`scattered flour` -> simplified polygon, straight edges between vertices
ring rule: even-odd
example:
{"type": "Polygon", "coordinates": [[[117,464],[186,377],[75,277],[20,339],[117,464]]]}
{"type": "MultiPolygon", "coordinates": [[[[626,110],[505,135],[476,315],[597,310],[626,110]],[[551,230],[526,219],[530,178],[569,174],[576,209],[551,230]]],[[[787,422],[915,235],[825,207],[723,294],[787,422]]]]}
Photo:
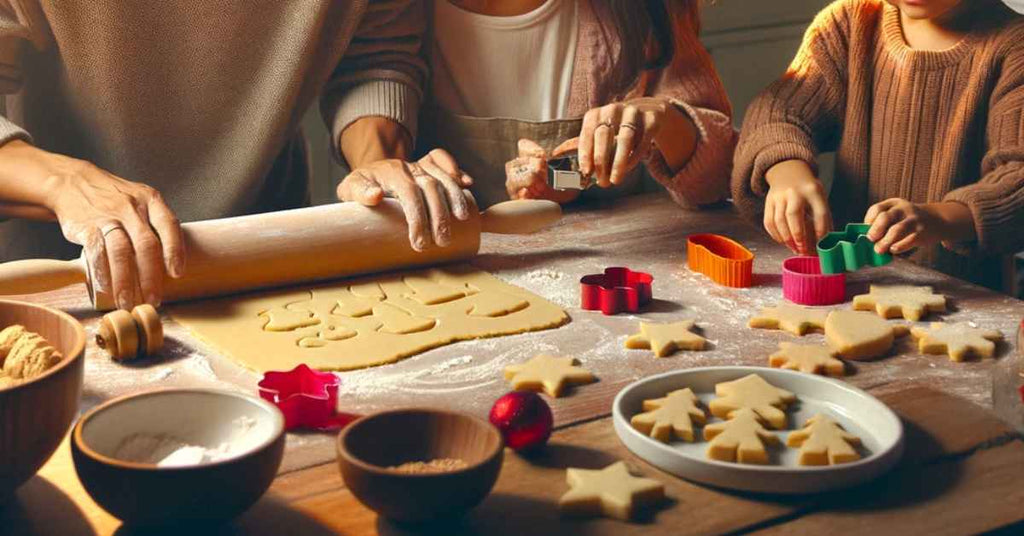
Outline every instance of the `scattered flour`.
{"type": "Polygon", "coordinates": [[[245,451],[247,435],[257,424],[256,420],[247,416],[241,416],[232,421],[231,439],[212,447],[205,447],[189,443],[173,435],[157,434],[133,434],[124,438],[115,449],[112,457],[129,462],[151,464],[161,467],[179,467],[213,463],[233,457],[245,451]]]}

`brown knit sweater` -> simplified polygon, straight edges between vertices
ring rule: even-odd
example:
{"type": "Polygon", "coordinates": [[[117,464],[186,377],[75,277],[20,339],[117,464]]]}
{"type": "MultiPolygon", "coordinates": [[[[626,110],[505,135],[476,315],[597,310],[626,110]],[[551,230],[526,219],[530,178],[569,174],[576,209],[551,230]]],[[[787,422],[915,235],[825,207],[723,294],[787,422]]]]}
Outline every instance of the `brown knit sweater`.
{"type": "Polygon", "coordinates": [[[947,244],[915,251],[910,258],[950,274],[997,289],[1002,279],[1000,256],[1024,250],[1024,20],[996,2],[985,11],[962,42],[941,52],[910,49],[903,37],[898,9],[880,0],[839,0],[820,13],[806,33],[803,43],[786,75],[765,89],[748,108],[735,158],[732,191],[738,210],[760,224],[768,185],[764,177],[767,169],[787,159],[801,159],[814,167],[817,152],[837,150],[836,171],[829,199],[837,226],[862,220],[869,205],[894,196],[919,203],[953,201],[969,206],[974,218],[978,241],[968,244],[947,244]]]}

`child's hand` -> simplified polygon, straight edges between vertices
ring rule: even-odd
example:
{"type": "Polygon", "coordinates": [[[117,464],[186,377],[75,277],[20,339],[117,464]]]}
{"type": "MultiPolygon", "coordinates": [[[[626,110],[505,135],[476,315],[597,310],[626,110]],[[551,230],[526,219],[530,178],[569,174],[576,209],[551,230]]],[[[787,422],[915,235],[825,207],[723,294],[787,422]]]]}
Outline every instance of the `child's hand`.
{"type": "Polygon", "coordinates": [[[891,198],[872,205],[868,210],[864,222],[871,224],[867,237],[875,243],[875,251],[881,254],[886,253],[900,254],[915,248],[930,246],[944,240],[957,242],[974,239],[973,217],[967,207],[959,203],[949,202],[926,204],[916,204],[900,198],[891,198]]]}
{"type": "Polygon", "coordinates": [[[766,174],[766,179],[770,186],[766,199],[764,215],[764,227],[775,241],[787,245],[793,252],[805,255],[813,254],[816,241],[832,230],[832,218],[823,186],[813,173],[808,165],[801,161],[792,160],[782,162],[770,168],[766,174]]]}
{"type": "Polygon", "coordinates": [[[519,156],[506,163],[506,188],[510,199],[546,199],[560,203],[564,203],[574,200],[578,195],[578,191],[562,191],[551,188],[548,182],[548,155],[540,145],[530,139],[521,139],[518,143],[519,156]]]}

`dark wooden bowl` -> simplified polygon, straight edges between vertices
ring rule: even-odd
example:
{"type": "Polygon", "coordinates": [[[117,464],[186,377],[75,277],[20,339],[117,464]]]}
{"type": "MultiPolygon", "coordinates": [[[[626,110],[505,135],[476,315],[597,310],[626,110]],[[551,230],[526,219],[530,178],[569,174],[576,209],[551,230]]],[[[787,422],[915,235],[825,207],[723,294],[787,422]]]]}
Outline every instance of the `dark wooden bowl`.
{"type": "Polygon", "coordinates": [[[271,484],[281,463],[285,441],[283,416],[275,406],[258,398],[238,393],[208,389],[164,389],[116,398],[88,411],[73,428],[71,444],[73,460],[79,478],[90,496],[104,509],[127,524],[135,526],[176,525],[222,521],[237,516],[259,499],[271,484]],[[250,417],[258,423],[249,445],[237,455],[223,461],[182,467],[159,467],[154,464],[125,461],[113,457],[120,442],[134,434],[169,435],[190,444],[214,446],[224,440],[234,420],[241,416],[250,417]]]}
{"type": "Polygon", "coordinates": [[[0,388],[0,504],[9,497],[45,463],[60,444],[78,411],[83,378],[86,337],[83,327],[77,320],[64,312],[38,305],[8,300],[0,300],[0,329],[15,324],[20,324],[42,336],[65,357],[58,365],[38,377],[10,388],[0,388]]]}
{"type": "Polygon", "coordinates": [[[346,485],[361,502],[383,516],[401,522],[420,522],[455,516],[475,506],[483,500],[496,482],[503,460],[503,442],[499,431],[487,421],[462,413],[429,409],[400,409],[380,412],[357,420],[340,432],[337,443],[339,468],[346,485]],[[400,473],[388,468],[412,461],[427,461],[439,458],[451,458],[464,460],[469,467],[449,472],[428,474],[400,473]]]}

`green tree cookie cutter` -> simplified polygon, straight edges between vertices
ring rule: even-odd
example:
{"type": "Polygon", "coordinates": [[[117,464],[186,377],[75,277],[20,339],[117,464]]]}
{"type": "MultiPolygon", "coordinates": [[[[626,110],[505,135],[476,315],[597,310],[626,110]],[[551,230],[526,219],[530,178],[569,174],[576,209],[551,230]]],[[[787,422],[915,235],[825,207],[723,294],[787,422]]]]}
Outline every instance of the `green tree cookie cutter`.
{"type": "Polygon", "coordinates": [[[892,261],[892,256],[888,254],[879,254],[874,250],[873,243],[865,236],[871,225],[862,223],[848,223],[844,231],[827,233],[818,243],[817,248],[822,274],[835,274],[847,271],[852,272],[864,266],[882,266],[892,261]]]}

